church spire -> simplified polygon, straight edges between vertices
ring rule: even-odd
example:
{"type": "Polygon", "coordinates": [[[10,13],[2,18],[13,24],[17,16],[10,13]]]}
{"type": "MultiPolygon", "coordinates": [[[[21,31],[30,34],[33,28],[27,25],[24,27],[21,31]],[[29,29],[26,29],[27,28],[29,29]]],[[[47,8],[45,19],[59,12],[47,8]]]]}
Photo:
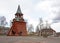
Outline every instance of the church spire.
{"type": "Polygon", "coordinates": [[[18,5],[17,13],[22,13],[20,7],[20,5],[18,5]]]}

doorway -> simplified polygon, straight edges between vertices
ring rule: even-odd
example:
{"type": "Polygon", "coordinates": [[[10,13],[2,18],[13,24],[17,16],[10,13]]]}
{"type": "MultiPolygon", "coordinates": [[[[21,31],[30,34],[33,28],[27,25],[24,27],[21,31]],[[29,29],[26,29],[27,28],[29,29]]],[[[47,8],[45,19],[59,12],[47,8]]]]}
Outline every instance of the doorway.
{"type": "Polygon", "coordinates": [[[15,33],[12,29],[12,34],[15,35],[15,33]]]}

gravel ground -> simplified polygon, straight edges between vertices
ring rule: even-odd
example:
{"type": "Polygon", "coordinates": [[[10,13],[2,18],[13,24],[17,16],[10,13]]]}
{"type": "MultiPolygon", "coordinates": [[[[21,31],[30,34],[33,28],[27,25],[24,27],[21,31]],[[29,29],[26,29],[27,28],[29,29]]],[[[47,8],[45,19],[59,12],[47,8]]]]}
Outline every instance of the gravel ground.
{"type": "Polygon", "coordinates": [[[60,37],[51,37],[47,38],[37,37],[30,36],[32,37],[28,36],[0,36],[0,43],[60,43],[60,37]]]}

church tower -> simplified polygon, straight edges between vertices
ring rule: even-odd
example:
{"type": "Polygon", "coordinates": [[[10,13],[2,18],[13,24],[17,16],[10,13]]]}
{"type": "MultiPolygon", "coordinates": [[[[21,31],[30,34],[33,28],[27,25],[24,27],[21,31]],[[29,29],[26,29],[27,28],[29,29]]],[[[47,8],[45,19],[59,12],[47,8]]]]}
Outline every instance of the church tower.
{"type": "Polygon", "coordinates": [[[15,19],[14,17],[11,28],[8,33],[8,36],[26,36],[27,34],[26,23],[23,17],[23,15],[20,8],[20,5],[18,5],[18,7],[17,11],[15,15],[15,19]]]}

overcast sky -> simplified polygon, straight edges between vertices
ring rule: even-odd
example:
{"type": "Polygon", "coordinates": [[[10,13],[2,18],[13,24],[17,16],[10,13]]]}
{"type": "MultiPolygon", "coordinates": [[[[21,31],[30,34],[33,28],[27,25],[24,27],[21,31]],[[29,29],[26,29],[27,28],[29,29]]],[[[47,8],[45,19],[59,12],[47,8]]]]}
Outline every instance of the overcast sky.
{"type": "Polygon", "coordinates": [[[58,32],[60,31],[60,0],[0,0],[0,16],[5,16],[9,24],[10,20],[12,20],[13,19],[15,15],[14,14],[16,13],[18,6],[19,5],[20,5],[22,13],[24,14],[24,19],[28,19],[27,20],[29,24],[33,24],[35,28],[35,26],[39,23],[39,18],[41,18],[41,16],[44,21],[48,20],[49,23],[51,23],[51,27],[58,32]]]}

